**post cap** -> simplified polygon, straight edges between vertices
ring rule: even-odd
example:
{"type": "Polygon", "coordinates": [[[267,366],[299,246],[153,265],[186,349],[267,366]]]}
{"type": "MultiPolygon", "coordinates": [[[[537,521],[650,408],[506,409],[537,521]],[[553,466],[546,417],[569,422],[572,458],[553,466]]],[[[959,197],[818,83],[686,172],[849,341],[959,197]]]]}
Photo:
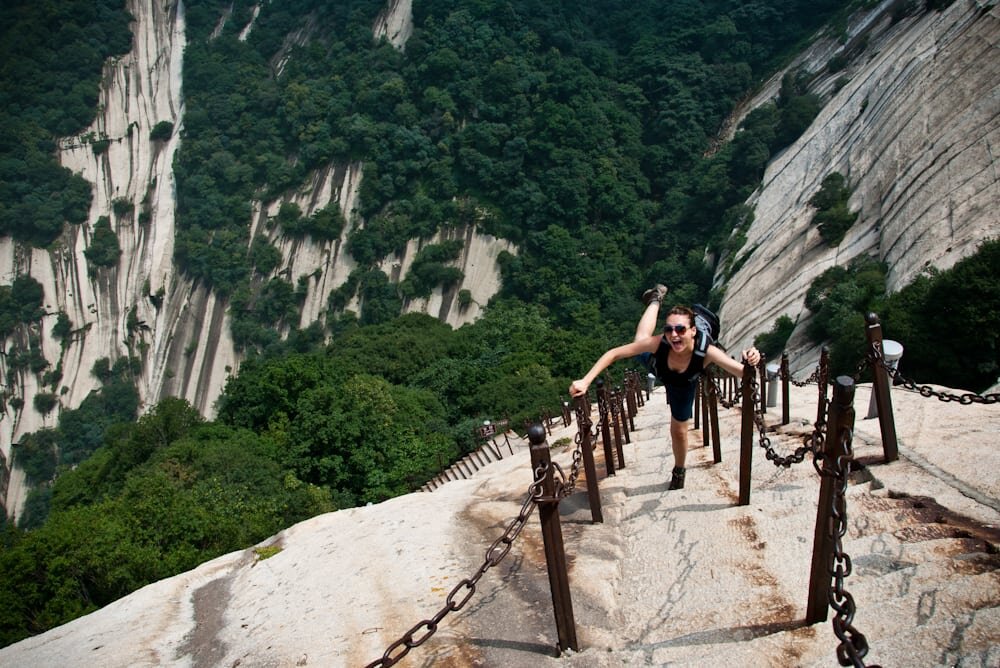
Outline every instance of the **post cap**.
{"type": "Polygon", "coordinates": [[[539,424],[532,424],[527,431],[529,442],[533,445],[539,445],[545,442],[546,436],[546,430],[539,424]]]}

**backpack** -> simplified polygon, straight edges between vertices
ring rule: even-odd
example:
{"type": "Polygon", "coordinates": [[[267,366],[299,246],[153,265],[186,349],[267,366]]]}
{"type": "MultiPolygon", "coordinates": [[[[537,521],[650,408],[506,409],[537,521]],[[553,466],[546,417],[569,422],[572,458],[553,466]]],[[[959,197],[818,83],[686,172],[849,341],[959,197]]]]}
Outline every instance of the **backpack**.
{"type": "Polygon", "coordinates": [[[695,326],[698,331],[698,335],[695,343],[695,354],[703,357],[706,355],[708,346],[717,342],[721,329],[720,322],[718,316],[701,304],[694,304],[692,309],[695,314],[695,326]]]}

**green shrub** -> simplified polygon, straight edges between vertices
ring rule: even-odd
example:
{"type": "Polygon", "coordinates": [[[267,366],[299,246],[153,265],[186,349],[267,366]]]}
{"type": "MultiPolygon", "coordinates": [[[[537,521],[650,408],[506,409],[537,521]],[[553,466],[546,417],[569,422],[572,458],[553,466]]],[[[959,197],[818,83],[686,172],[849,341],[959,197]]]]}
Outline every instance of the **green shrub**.
{"type": "Polygon", "coordinates": [[[122,253],[117,236],[111,228],[109,217],[103,216],[95,223],[89,246],[84,251],[85,256],[92,267],[110,267],[116,265],[122,253]]]}
{"type": "Polygon", "coordinates": [[[835,247],[841,242],[849,229],[857,219],[858,213],[852,213],[848,208],[848,202],[851,192],[843,175],[837,172],[833,172],[825,177],[818,192],[811,197],[809,202],[816,210],[811,223],[818,226],[821,236],[828,246],[835,247]]]}
{"type": "Polygon", "coordinates": [[[124,196],[119,198],[115,198],[112,202],[112,209],[115,215],[119,218],[121,218],[132,214],[134,210],[134,205],[132,201],[124,196]]]}
{"type": "Polygon", "coordinates": [[[91,142],[91,146],[92,150],[95,155],[100,155],[106,152],[110,146],[111,140],[106,138],[104,138],[91,142]]]}
{"type": "Polygon", "coordinates": [[[782,315],[776,319],[772,328],[769,332],[757,336],[754,340],[754,344],[766,358],[773,359],[781,355],[787,342],[795,327],[795,322],[787,315],[782,315]]]}
{"type": "Polygon", "coordinates": [[[172,122],[164,120],[155,124],[150,133],[150,139],[154,141],[166,141],[172,136],[174,127],[172,122]]]}
{"type": "Polygon", "coordinates": [[[38,393],[34,396],[33,403],[36,410],[46,416],[58,403],[57,395],[50,393],[38,393]]]}

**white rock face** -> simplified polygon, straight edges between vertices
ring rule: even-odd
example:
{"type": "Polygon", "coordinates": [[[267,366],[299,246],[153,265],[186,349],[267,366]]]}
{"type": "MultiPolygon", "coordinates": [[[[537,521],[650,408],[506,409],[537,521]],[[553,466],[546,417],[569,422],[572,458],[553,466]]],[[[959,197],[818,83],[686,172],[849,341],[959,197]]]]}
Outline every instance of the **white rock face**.
{"type": "MultiPolygon", "coordinates": [[[[8,238],[0,238],[0,281],[9,284],[19,275],[28,274],[44,286],[46,314],[40,330],[43,354],[53,369],[61,360],[63,376],[56,389],[41,384],[41,374],[8,371],[5,357],[0,355],[0,381],[13,389],[0,418],[0,463],[10,467],[12,446],[26,434],[57,425],[59,410],[76,408],[100,384],[90,371],[98,359],[138,356],[143,364],[136,381],[143,411],[167,396],[183,397],[209,418],[228,377],[237,371],[242,358],[233,345],[227,302],[180,274],[173,264],[175,225],[175,188],[172,165],[183,125],[182,68],[185,39],[184,6],[180,0],[131,0],[127,8],[135,18],[132,52],[106,65],[99,99],[100,115],[82,135],[61,141],[60,162],[93,184],[93,202],[86,225],[68,228],[53,250],[25,249],[8,238]],[[85,253],[94,224],[100,216],[109,216],[123,252],[118,266],[89,275],[85,253]],[[75,330],[65,350],[51,332],[59,312],[67,313],[75,330]],[[36,412],[32,401],[36,393],[56,391],[60,404],[46,416],[36,412]],[[151,142],[150,130],[161,121],[173,122],[174,132],[169,141],[151,142]],[[98,156],[83,138],[89,133],[112,140],[107,151],[98,156]],[[134,206],[134,214],[118,218],[111,209],[116,199],[125,199],[134,206]],[[13,409],[10,398],[23,399],[23,408],[13,409]],[[129,332],[129,313],[140,325],[129,332]],[[140,211],[149,214],[148,222],[139,223],[140,211]]],[[[298,192],[267,206],[255,202],[250,231],[265,234],[285,258],[277,273],[294,282],[302,275],[312,275],[299,326],[324,318],[329,292],[342,285],[356,265],[344,248],[352,218],[363,173],[362,164],[328,167],[313,174],[298,192]],[[264,225],[285,200],[297,203],[307,216],[335,200],[349,223],[340,239],[330,243],[288,239],[264,225]]],[[[473,320],[500,286],[500,276],[495,260],[500,251],[517,252],[512,243],[481,234],[470,227],[442,231],[430,239],[411,242],[402,256],[386,258],[381,267],[395,281],[402,280],[420,246],[450,238],[463,238],[464,246],[456,265],[466,274],[461,284],[404,305],[404,310],[426,312],[456,327],[473,320]],[[473,303],[461,308],[456,297],[460,289],[470,290],[473,303]]],[[[412,6],[408,0],[394,0],[379,17],[373,30],[401,48],[412,31],[412,6]]],[[[0,497],[11,516],[18,516],[27,492],[22,472],[14,468],[0,497]]],[[[226,11],[219,19],[218,32],[230,15],[226,11]]],[[[254,20],[241,30],[245,38],[254,20]]],[[[27,349],[27,332],[19,344],[27,349]]],[[[356,299],[348,308],[360,309],[356,299]]]]}
{"type": "Polygon", "coordinates": [[[412,8],[412,0],[389,0],[389,4],[376,20],[373,32],[376,39],[385,38],[398,49],[402,50],[413,31],[412,8]]]}
{"type": "MultiPolygon", "coordinates": [[[[768,167],[762,187],[748,203],[755,207],[755,221],[748,232],[745,250],[754,249],[749,259],[730,280],[720,311],[725,326],[724,343],[733,350],[747,346],[755,335],[769,330],[780,315],[801,319],[791,342],[790,359],[794,371],[815,365],[818,349],[804,341],[802,323],[809,314],[803,298],[812,280],[830,266],[845,265],[861,254],[873,255],[888,263],[887,288],[894,292],[908,285],[927,265],[945,269],[975,252],[982,240],[1000,235],[1000,178],[996,166],[996,147],[1000,141],[1000,19],[996,3],[955,2],[943,12],[925,13],[891,25],[886,4],[853,27],[855,35],[862,27],[873,30],[865,52],[847,72],[829,76],[822,86],[845,74],[851,79],[825,107],[807,132],[768,167]],[[807,204],[827,174],[837,171],[846,176],[853,190],[849,207],[860,216],[838,248],[828,248],[810,223],[814,210],[807,204]]],[[[818,70],[835,51],[832,40],[819,42],[801,61],[818,70]]]]}

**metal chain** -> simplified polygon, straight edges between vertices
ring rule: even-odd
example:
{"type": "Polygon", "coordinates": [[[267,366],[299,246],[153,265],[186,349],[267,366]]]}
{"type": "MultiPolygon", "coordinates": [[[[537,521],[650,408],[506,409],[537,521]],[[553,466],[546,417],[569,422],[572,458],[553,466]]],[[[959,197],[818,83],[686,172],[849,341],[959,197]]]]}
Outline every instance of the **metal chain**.
{"type": "Polygon", "coordinates": [[[514,541],[521,532],[539,500],[543,500],[542,487],[549,467],[542,464],[535,469],[533,482],[529,485],[526,497],[516,518],[509,523],[504,533],[490,545],[485,554],[485,560],[472,577],[463,579],[451,591],[446,598],[446,603],[432,618],[423,620],[415,625],[400,638],[389,646],[381,658],[366,665],[366,668],[385,667],[392,666],[404,657],[410,650],[423,644],[436,632],[440,623],[448,613],[461,610],[468,602],[475,592],[477,583],[488,570],[501,562],[509,552],[514,541]],[[456,598],[463,590],[462,599],[456,602],[456,598]],[[420,631],[419,637],[413,637],[420,631]]]}
{"type": "Polygon", "coordinates": [[[886,362],[881,354],[876,353],[876,361],[880,367],[887,371],[888,375],[906,389],[918,392],[923,397],[935,397],[944,402],[956,402],[966,406],[974,403],[986,405],[1000,403],[1000,393],[992,393],[983,395],[972,393],[955,394],[934,389],[927,385],[919,385],[915,382],[902,376],[898,371],[886,362]]]}
{"type": "Polygon", "coordinates": [[[778,378],[782,380],[787,379],[793,385],[799,387],[804,387],[809,384],[818,382],[818,381],[821,376],[821,370],[819,364],[810,375],[804,381],[798,381],[791,377],[790,373],[787,373],[784,368],[779,368],[778,378]]]}
{"type": "MultiPolygon", "coordinates": [[[[773,462],[775,466],[788,468],[793,464],[801,463],[805,458],[806,453],[813,452],[813,447],[815,443],[815,439],[802,446],[798,447],[792,454],[783,457],[776,452],[766,432],[766,426],[764,422],[763,415],[754,408],[753,416],[759,432],[759,445],[765,450],[767,459],[773,462]]],[[[744,381],[750,383],[752,398],[753,407],[760,405],[761,396],[755,374],[751,374],[749,379],[744,381]]]]}
{"type": "Polygon", "coordinates": [[[842,455],[834,458],[832,470],[821,465],[825,457],[821,450],[815,453],[814,465],[821,476],[832,477],[836,483],[832,500],[831,514],[832,520],[829,536],[832,540],[832,548],[828,571],[832,578],[831,590],[828,595],[829,604],[836,612],[831,626],[840,642],[837,649],[838,662],[843,666],[864,667],[863,657],[868,653],[869,647],[866,637],[852,625],[856,607],[855,601],[843,584],[852,571],[851,557],[844,550],[842,540],[848,530],[846,497],[849,463],[853,457],[852,444],[854,430],[844,429],[841,437],[842,455]]]}

